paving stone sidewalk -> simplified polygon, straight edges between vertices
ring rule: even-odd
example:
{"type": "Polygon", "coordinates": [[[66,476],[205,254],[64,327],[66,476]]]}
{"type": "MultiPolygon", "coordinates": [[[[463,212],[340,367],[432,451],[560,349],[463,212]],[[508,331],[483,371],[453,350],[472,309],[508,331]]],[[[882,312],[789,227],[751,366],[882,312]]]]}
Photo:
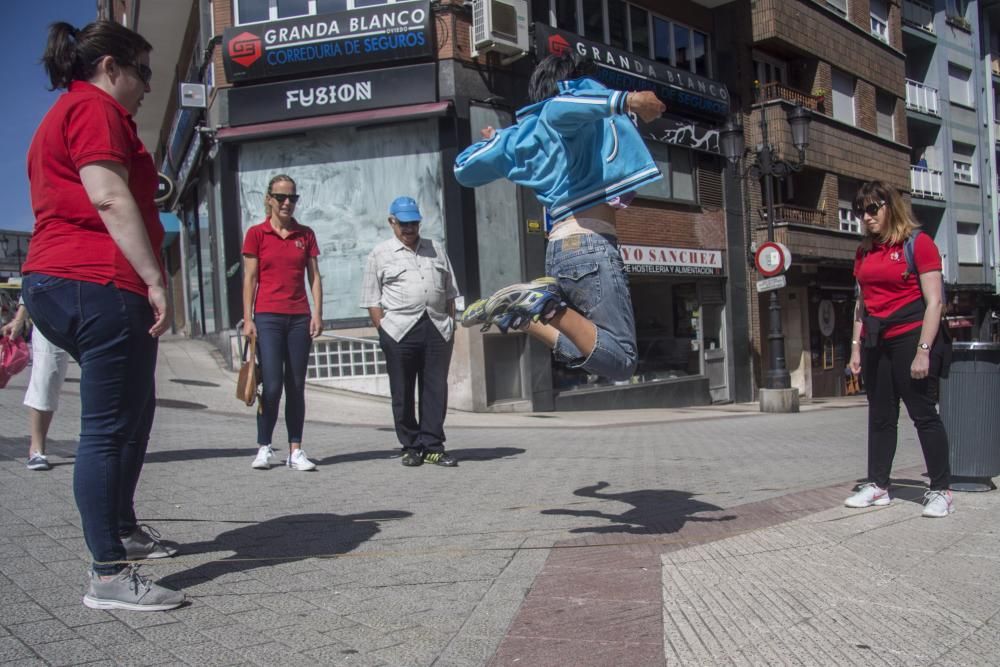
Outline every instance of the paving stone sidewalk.
{"type": "MultiPolygon", "coordinates": [[[[0,397],[0,664],[342,665],[443,666],[502,664],[535,665],[651,665],[765,661],[737,641],[699,648],[673,649],[669,639],[681,630],[670,605],[702,605],[720,582],[700,579],[695,568],[704,549],[780,530],[813,545],[818,530],[836,545],[849,540],[819,520],[835,501],[823,498],[824,488],[840,499],[864,467],[864,409],[851,402],[820,406],[798,415],[759,415],[741,406],[653,414],[525,415],[449,415],[449,446],[461,461],[459,468],[403,468],[397,461],[387,402],[310,389],[305,449],[320,466],[315,473],[250,469],[254,451],[253,410],[240,410],[232,396],[232,374],[219,368],[206,344],[176,339],[164,343],[157,382],[161,403],[137,499],[139,516],[184,548],[181,557],[145,564],[144,571],[189,593],[190,604],[172,612],[147,614],[87,610],[81,603],[87,559],[72,493],[72,465],[80,409],[74,383],[68,384],[52,429],[52,472],[26,471],[27,416],[20,404],[26,377],[16,377],[0,397]],[[525,631],[525,617],[561,616],[570,606],[589,611],[591,620],[557,649],[525,631]],[[569,597],[553,566],[581,567],[618,574],[619,580],[586,597],[569,597]],[[641,650],[631,651],[617,629],[639,628],[641,650]],[[609,636],[608,651],[594,650],[594,636],[609,636]],[[690,556],[661,570],[660,558],[690,556]],[[662,588],[667,572],[685,579],[662,588]],[[642,558],[646,572],[630,568],[634,558],[642,558]],[[573,657],[590,653],[590,664],[573,657]]],[[[963,495],[955,517],[916,528],[926,531],[980,530],[984,546],[1000,509],[991,493],[972,503],[963,495]]],[[[897,469],[919,483],[920,450],[909,427],[902,426],[897,469]]],[[[955,603],[971,624],[988,612],[997,588],[995,572],[983,585],[991,594],[955,603]]],[[[768,614],[732,604],[732,621],[747,629],[768,614]]],[[[966,580],[944,568],[938,586],[966,580]]],[[[905,501],[874,517],[920,508],[905,501]]],[[[695,620],[684,636],[694,633],[717,630],[695,620]]],[[[995,661],[995,649],[976,662],[995,661]]],[[[905,551],[905,540],[889,552],[905,551]]]]}

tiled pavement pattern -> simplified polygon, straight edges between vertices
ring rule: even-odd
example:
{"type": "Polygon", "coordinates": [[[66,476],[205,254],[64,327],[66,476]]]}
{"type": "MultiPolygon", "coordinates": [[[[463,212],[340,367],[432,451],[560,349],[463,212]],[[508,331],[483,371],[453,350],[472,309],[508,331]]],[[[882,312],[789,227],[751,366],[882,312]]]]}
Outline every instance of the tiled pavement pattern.
{"type": "MultiPolygon", "coordinates": [[[[792,526],[822,507],[814,490],[857,478],[864,461],[864,409],[818,409],[798,415],[740,414],[743,408],[574,415],[451,415],[448,444],[463,462],[458,469],[403,468],[393,456],[388,403],[311,390],[305,448],[321,467],[314,473],[250,470],[255,437],[252,410],[240,410],[232,397],[232,375],[218,370],[203,344],[177,339],[161,346],[158,395],[190,409],[160,408],[139,493],[139,515],[184,548],[182,557],[144,565],[144,571],[187,591],[192,603],[173,612],[149,614],[89,611],[80,604],[87,560],[71,490],[73,444],[79,416],[75,385],[68,384],[52,430],[55,470],[41,474],[24,469],[28,417],[20,406],[26,376],[19,376],[0,396],[0,664],[179,664],[463,665],[504,664],[526,613],[541,619],[560,613],[574,575],[551,579],[550,567],[567,557],[618,575],[575,603],[590,620],[559,646],[539,641],[517,665],[583,665],[572,656],[592,655],[590,664],[623,665],[663,664],[672,600],[661,594],[660,555],[671,557],[792,526]],[[594,640],[606,635],[614,639],[603,653],[594,640]]],[[[675,662],[763,662],[734,641],[726,651],[688,648],[675,662]]],[[[902,428],[898,465],[909,470],[921,460],[911,429],[902,428]]],[[[969,596],[960,613],[978,619],[990,606],[969,596]]],[[[684,591],[718,584],[689,575],[684,591]]],[[[982,512],[995,519],[998,503],[987,493],[982,512]]],[[[715,630],[694,621],[687,635],[715,630]]],[[[749,628],[760,615],[729,621],[749,628]]],[[[987,586],[996,598],[995,572],[987,586]]]]}

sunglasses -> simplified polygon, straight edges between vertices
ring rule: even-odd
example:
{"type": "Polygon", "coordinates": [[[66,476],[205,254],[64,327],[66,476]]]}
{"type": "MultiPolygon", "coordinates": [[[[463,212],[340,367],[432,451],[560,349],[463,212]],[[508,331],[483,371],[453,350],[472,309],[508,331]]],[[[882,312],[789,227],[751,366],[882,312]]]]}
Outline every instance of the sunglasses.
{"type": "Polygon", "coordinates": [[[291,202],[293,204],[297,203],[301,195],[295,194],[269,193],[268,196],[274,199],[280,204],[284,204],[286,200],[291,202]]]}
{"type": "Polygon", "coordinates": [[[153,73],[151,68],[147,65],[140,63],[131,63],[130,66],[134,68],[140,79],[144,85],[148,86],[151,80],[153,73]]]}
{"type": "Polygon", "coordinates": [[[421,221],[411,221],[413,222],[399,220],[399,219],[394,217],[392,220],[393,223],[400,226],[412,226],[419,225],[421,221]]]}
{"type": "Polygon", "coordinates": [[[862,208],[855,208],[853,211],[855,217],[860,218],[866,213],[872,217],[876,216],[881,208],[885,205],[885,201],[879,201],[881,202],[869,204],[862,208]]]}

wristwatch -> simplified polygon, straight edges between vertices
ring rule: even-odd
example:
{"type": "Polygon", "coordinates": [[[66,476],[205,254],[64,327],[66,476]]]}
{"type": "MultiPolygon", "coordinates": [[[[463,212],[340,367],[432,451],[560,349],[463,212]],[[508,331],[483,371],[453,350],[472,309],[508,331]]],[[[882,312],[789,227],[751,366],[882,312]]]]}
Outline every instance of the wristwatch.
{"type": "Polygon", "coordinates": [[[927,343],[922,342],[918,344],[918,348],[922,350],[930,350],[930,345],[927,343]]]}

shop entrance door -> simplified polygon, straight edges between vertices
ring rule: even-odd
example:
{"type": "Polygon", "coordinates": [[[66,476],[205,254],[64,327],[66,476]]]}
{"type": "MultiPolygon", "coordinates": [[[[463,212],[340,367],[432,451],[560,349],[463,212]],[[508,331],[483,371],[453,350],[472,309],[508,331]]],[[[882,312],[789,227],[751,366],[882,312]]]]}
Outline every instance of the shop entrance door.
{"type": "Polygon", "coordinates": [[[709,392],[714,403],[727,402],[731,401],[728,383],[728,360],[726,354],[725,304],[712,296],[722,296],[716,285],[703,283],[701,293],[703,321],[702,330],[703,372],[709,379],[709,392]]]}

